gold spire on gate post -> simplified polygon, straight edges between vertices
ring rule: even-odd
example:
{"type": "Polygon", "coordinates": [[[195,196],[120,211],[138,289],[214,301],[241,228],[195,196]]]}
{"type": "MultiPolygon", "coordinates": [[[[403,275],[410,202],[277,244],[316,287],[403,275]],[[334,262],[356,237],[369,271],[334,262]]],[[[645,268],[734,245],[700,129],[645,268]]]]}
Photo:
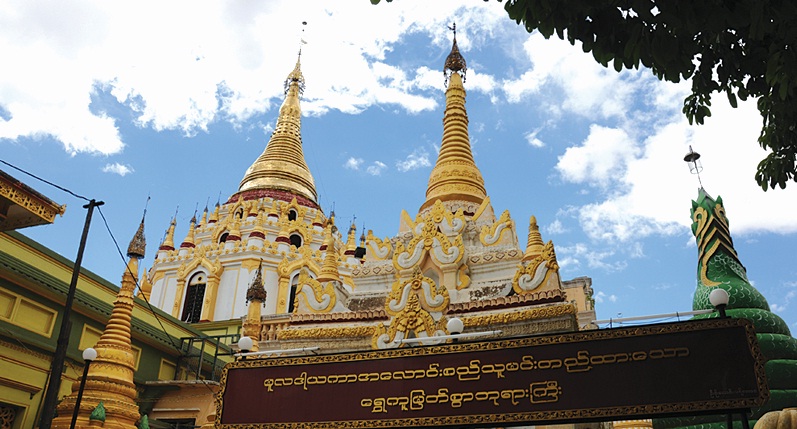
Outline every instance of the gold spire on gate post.
{"type": "Polygon", "coordinates": [[[244,320],[242,328],[242,334],[253,339],[253,345],[250,352],[255,352],[259,350],[259,344],[261,324],[261,307],[265,306],[267,296],[262,277],[262,258],[256,272],[255,277],[247,290],[245,298],[248,306],[247,316],[244,320]]]}
{"type": "Polygon", "coordinates": [[[335,242],[333,236],[333,223],[327,225],[324,243],[325,250],[325,255],[321,271],[317,280],[320,282],[327,282],[334,281],[341,282],[338,267],[338,254],[335,250],[335,242]]]}
{"type": "MultiPolygon", "coordinates": [[[[101,401],[105,409],[106,417],[103,426],[116,429],[136,429],[136,423],[141,416],[136,400],[137,393],[134,381],[135,360],[131,344],[131,323],[134,300],[133,296],[137,281],[140,261],[144,256],[146,244],[144,233],[144,218],[130,243],[127,253],[129,260],[122,278],[121,287],[113,303],[112,313],[99,340],[94,347],[98,357],[90,364],[75,428],[84,429],[95,429],[89,417],[101,401]]],[[[72,388],[72,393],[63,399],[57,408],[59,414],[52,422],[52,429],[66,429],[70,427],[72,412],[74,408],[80,383],[75,383],[72,388]]]]}
{"type": "Polygon", "coordinates": [[[308,199],[317,209],[317,195],[313,178],[305,161],[303,154],[301,135],[301,118],[300,97],[304,89],[305,82],[301,69],[301,49],[295,67],[285,81],[286,97],[280,109],[276,127],[264,151],[248,169],[239,187],[239,193],[257,190],[271,190],[282,191],[308,199]]]}
{"type": "Polygon", "coordinates": [[[481,204],[486,197],[486,192],[482,176],[473,158],[468,132],[468,119],[465,107],[466,92],[463,86],[464,77],[467,69],[465,60],[460,53],[456,41],[456,25],[450,28],[454,33],[452,49],[445,62],[444,71],[448,85],[446,92],[446,107],[443,120],[443,134],[441,147],[436,164],[430,175],[426,195],[426,200],[419,210],[422,211],[432,206],[437,199],[444,202],[457,200],[481,204]]]}
{"type": "Polygon", "coordinates": [[[544,247],[544,243],[541,236],[538,225],[537,220],[535,216],[531,216],[528,234],[527,245],[522,261],[528,261],[533,259],[541,254],[544,247]]]}

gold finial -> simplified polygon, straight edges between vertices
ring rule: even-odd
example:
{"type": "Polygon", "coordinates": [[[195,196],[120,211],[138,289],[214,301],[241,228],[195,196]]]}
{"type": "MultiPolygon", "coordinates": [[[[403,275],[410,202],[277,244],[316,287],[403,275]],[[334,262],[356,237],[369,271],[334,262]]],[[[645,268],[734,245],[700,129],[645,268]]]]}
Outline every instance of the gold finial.
{"type": "Polygon", "coordinates": [[[191,248],[195,247],[194,239],[194,235],[196,223],[196,215],[194,215],[190,221],[189,229],[185,238],[181,244],[180,248],[191,248]]]}
{"type": "Polygon", "coordinates": [[[265,305],[267,294],[266,289],[265,291],[262,276],[262,258],[257,270],[255,277],[249,287],[246,293],[246,303],[257,301],[265,305]]]}
{"type": "Polygon", "coordinates": [[[286,80],[286,96],[280,110],[275,129],[264,151],[247,170],[239,187],[239,194],[249,191],[260,190],[271,190],[288,193],[299,197],[304,200],[304,204],[317,208],[317,196],[313,178],[306,163],[303,153],[301,135],[301,117],[300,96],[304,87],[304,79],[301,72],[300,53],[295,66],[286,80]]]}
{"type": "Polygon", "coordinates": [[[129,244],[127,252],[127,256],[131,258],[143,259],[145,255],[146,241],[144,233],[144,225],[147,207],[150,197],[148,196],[143,215],[137,231],[129,244]]]}
{"type": "Polygon", "coordinates": [[[448,27],[453,33],[453,43],[451,51],[446,59],[443,72],[445,77],[445,83],[447,86],[451,74],[456,73],[461,73],[462,79],[464,82],[467,69],[466,62],[464,58],[459,51],[456,40],[456,22],[452,26],[448,27]]]}
{"type": "Polygon", "coordinates": [[[544,245],[535,216],[531,216],[530,219],[529,229],[526,250],[522,259],[524,261],[530,260],[540,255],[542,252],[544,245]]]}
{"type": "Polygon", "coordinates": [[[323,282],[336,281],[341,282],[338,269],[338,255],[335,251],[335,244],[333,236],[333,229],[334,225],[328,225],[326,229],[325,240],[326,249],[325,250],[325,257],[320,275],[318,277],[318,282],[323,282]]]}
{"type": "MultiPolygon", "coordinates": [[[[300,40],[300,45],[296,64],[292,72],[288,76],[284,84],[284,93],[287,94],[294,83],[296,83],[299,95],[303,94],[305,86],[305,81],[303,75],[301,71],[301,65],[300,63],[302,51],[302,45],[306,43],[302,37],[300,40]]],[[[307,22],[303,20],[302,36],[304,33],[304,28],[307,24],[307,22]]]]}

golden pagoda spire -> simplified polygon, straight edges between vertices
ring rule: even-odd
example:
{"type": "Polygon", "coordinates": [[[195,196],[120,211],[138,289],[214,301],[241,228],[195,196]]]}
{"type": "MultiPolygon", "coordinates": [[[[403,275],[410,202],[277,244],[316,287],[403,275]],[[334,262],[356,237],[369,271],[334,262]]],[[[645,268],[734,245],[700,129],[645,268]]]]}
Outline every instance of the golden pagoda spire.
{"type": "Polygon", "coordinates": [[[196,215],[194,214],[190,221],[189,229],[185,238],[179,247],[184,248],[191,248],[195,247],[194,239],[194,235],[196,223],[196,215]]]}
{"type": "Polygon", "coordinates": [[[328,225],[324,243],[325,247],[325,257],[323,263],[322,268],[317,280],[320,282],[341,281],[338,269],[338,259],[337,252],[335,252],[335,245],[332,231],[334,224],[328,225]]]}
{"type": "Polygon", "coordinates": [[[357,245],[356,240],[356,227],[354,219],[348,231],[346,247],[344,254],[354,256],[357,245]]]}
{"type": "MultiPolygon", "coordinates": [[[[139,420],[140,414],[136,399],[137,392],[134,381],[135,359],[131,344],[131,323],[134,300],[133,296],[139,269],[139,261],[144,255],[145,243],[142,221],[128,248],[129,261],[122,277],[121,287],[113,304],[112,314],[99,340],[94,347],[97,353],[96,359],[90,364],[75,428],[90,429],[94,427],[90,421],[90,415],[101,401],[104,405],[106,415],[105,426],[124,429],[136,429],[135,423],[139,420]]],[[[71,394],[63,399],[57,408],[59,416],[53,419],[51,428],[56,429],[65,429],[70,427],[72,412],[74,408],[80,383],[74,383],[71,394]]]]}
{"type": "Polygon", "coordinates": [[[280,109],[276,127],[264,151],[248,169],[239,187],[239,193],[256,190],[270,190],[286,192],[307,200],[317,209],[317,195],[314,185],[314,181],[303,155],[301,135],[301,118],[300,97],[304,88],[304,78],[301,71],[300,58],[301,60],[301,50],[295,66],[285,82],[286,92],[286,97],[280,109]]]}
{"type": "Polygon", "coordinates": [[[531,216],[528,235],[527,247],[522,260],[523,262],[533,259],[542,253],[544,245],[535,216],[531,216]]]}
{"type": "Polygon", "coordinates": [[[163,241],[158,250],[167,250],[169,251],[174,250],[174,235],[176,224],[176,215],[172,220],[168,229],[167,230],[163,241]]]}
{"type": "Polygon", "coordinates": [[[208,224],[214,223],[218,222],[219,216],[220,207],[220,203],[218,201],[215,206],[214,210],[210,215],[208,219],[208,224]]]}
{"type": "Polygon", "coordinates": [[[443,134],[441,147],[436,164],[430,175],[426,195],[426,200],[421,207],[421,211],[430,207],[439,199],[444,202],[457,200],[481,204],[486,196],[483,178],[475,163],[471,150],[468,132],[468,120],[465,104],[466,93],[462,83],[467,67],[464,59],[459,52],[456,41],[456,30],[454,25],[454,37],[452,49],[445,62],[444,71],[448,85],[446,93],[446,107],[443,120],[443,134]]]}

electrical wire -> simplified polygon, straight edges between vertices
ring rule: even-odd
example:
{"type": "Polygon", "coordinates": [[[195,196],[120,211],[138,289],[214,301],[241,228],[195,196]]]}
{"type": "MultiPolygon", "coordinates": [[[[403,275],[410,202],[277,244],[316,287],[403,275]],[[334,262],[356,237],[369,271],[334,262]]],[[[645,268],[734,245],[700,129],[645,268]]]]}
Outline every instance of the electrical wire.
{"type": "MultiPolygon", "coordinates": [[[[49,185],[79,199],[86,201],[91,201],[90,199],[27,171],[4,160],[0,159],[0,163],[8,166],[39,181],[49,185]]],[[[132,276],[135,282],[135,289],[140,292],[140,287],[136,273],[132,272],[127,264],[123,254],[106,218],[101,210],[100,205],[96,207],[103,221],[107,231],[112,240],[121,259],[125,263],[125,267],[132,276]]],[[[182,351],[180,347],[175,344],[171,335],[166,330],[161,319],[155,311],[149,301],[144,294],[138,293],[147,305],[150,311],[157,320],[161,330],[169,341],[172,347],[182,356],[182,351]]],[[[202,384],[208,388],[211,392],[215,394],[208,384],[203,380],[202,384]]]]}
{"type": "MultiPolygon", "coordinates": [[[[135,281],[135,289],[141,292],[137,274],[132,272],[124,257],[117,240],[111,230],[105,216],[100,207],[96,207],[103,221],[107,231],[110,236],[121,259],[125,264],[126,269],[135,281]]],[[[146,296],[146,294],[139,293],[138,296],[142,298],[158,322],[163,332],[167,337],[172,346],[179,352],[182,353],[182,350],[172,341],[172,337],[166,330],[160,318],[153,308],[146,296]]]]}
{"type": "Polygon", "coordinates": [[[0,159],[0,162],[10,167],[38,180],[56,188],[73,196],[77,198],[81,199],[85,201],[90,201],[88,198],[78,194],[70,190],[65,188],[46,180],[20,168],[13,165],[4,160],[0,159]]]}

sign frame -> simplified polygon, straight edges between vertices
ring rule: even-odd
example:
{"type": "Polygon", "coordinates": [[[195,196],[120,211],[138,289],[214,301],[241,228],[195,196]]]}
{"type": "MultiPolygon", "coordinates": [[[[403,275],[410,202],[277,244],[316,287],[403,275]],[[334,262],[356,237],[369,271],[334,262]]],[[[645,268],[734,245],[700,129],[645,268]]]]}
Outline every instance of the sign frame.
{"type": "MultiPolygon", "coordinates": [[[[220,429],[278,429],[381,428],[432,426],[503,426],[586,422],[731,412],[762,405],[769,397],[763,359],[752,323],[748,319],[712,318],[699,320],[538,336],[518,337],[476,342],[307,356],[240,360],[226,365],[222,371],[221,388],[216,396],[217,410],[215,426],[220,429]],[[413,416],[404,397],[362,398],[359,405],[364,408],[371,406],[378,418],[359,417],[347,418],[339,406],[325,407],[323,402],[315,402],[318,412],[341,417],[318,421],[304,418],[313,412],[313,406],[295,398],[313,398],[308,390],[324,391],[325,398],[333,402],[347,394],[368,394],[382,392],[385,388],[369,390],[368,381],[374,381],[408,392],[420,392],[428,405],[441,399],[435,393],[443,374],[429,374],[431,369],[449,370],[455,367],[431,366],[430,359],[453,359],[470,365],[479,361],[479,372],[486,380],[505,378],[485,375],[498,366],[482,362],[504,353],[541,353],[546,351],[549,356],[562,349],[569,358],[559,360],[559,367],[551,368],[557,359],[525,359],[534,356],[527,354],[522,356],[528,374],[550,374],[546,380],[526,380],[527,389],[516,395],[488,386],[474,394],[482,394],[483,405],[493,401],[496,413],[474,412],[477,402],[454,408],[453,391],[446,390],[446,399],[452,406],[438,414],[413,416]],[[589,400],[572,402],[575,406],[552,407],[545,402],[558,402],[563,396],[577,397],[573,383],[589,382],[596,377],[604,382],[615,368],[621,375],[645,374],[643,366],[651,366],[652,373],[661,375],[661,368],[675,380],[676,371],[692,360],[703,366],[692,371],[701,375],[724,373],[745,378],[740,384],[727,387],[728,379],[707,393],[705,381],[697,395],[685,391],[689,386],[673,386],[676,390],[667,394],[676,397],[692,397],[696,400],[653,402],[643,397],[655,392],[649,390],[668,388],[667,384],[636,386],[632,383],[623,385],[630,392],[618,392],[617,385],[583,385],[584,396],[630,394],[628,401],[589,407],[589,400]],[[334,372],[339,368],[361,368],[368,371],[359,373],[360,380],[339,381],[336,375],[328,375],[330,383],[318,387],[307,382],[319,368],[334,372]],[[398,374],[407,368],[420,368],[426,370],[418,380],[366,380],[369,374],[376,374],[398,374]],[[586,356],[593,359],[589,369],[575,366],[584,351],[573,352],[588,347],[589,351],[626,350],[620,353],[586,356]],[[541,410],[504,411],[519,398],[525,398],[541,410]],[[286,421],[267,421],[273,413],[286,413],[286,421]],[[277,395],[293,391],[293,399],[285,399],[277,395]],[[714,355],[709,355],[717,342],[722,343],[714,355]],[[431,390],[424,388],[426,382],[437,383],[431,390]],[[251,391],[254,387],[260,389],[261,399],[251,391]],[[255,374],[264,381],[251,384],[255,374]],[[631,352],[635,344],[642,344],[640,351],[631,352]],[[486,397],[487,392],[496,392],[500,397],[486,397]],[[238,391],[236,385],[245,385],[248,391],[238,391]],[[385,400],[396,399],[391,409],[385,400]],[[292,374],[281,379],[269,375],[292,374]],[[689,357],[690,346],[697,352],[689,357]],[[375,406],[376,400],[381,400],[381,408],[375,406]],[[749,363],[749,373],[742,374],[749,363]],[[304,386],[299,382],[301,378],[304,374],[304,386]],[[728,349],[721,347],[728,341],[728,349]],[[296,410],[289,409],[296,402],[296,410]]],[[[448,380],[458,386],[468,380],[452,373],[448,380]]]]}

